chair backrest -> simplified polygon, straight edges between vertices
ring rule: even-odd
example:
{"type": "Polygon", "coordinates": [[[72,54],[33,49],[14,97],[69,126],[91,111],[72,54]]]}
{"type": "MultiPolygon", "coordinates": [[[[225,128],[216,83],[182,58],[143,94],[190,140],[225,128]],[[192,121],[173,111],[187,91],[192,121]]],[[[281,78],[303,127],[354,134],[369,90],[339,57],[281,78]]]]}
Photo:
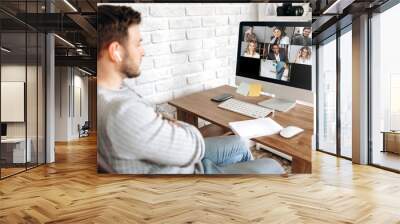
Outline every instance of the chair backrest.
{"type": "Polygon", "coordinates": [[[83,124],[82,129],[89,129],[90,127],[90,125],[89,121],[85,121],[84,126],[83,124]]]}

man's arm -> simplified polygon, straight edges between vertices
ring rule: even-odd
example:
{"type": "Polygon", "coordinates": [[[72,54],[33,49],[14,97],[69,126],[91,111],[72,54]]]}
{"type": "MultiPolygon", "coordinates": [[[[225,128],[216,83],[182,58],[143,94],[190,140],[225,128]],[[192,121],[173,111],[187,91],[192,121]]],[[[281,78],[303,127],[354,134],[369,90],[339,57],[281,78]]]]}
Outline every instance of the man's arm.
{"type": "Polygon", "coordinates": [[[204,154],[204,140],[200,133],[195,127],[188,125],[179,125],[180,122],[172,122],[164,118],[159,114],[155,113],[153,108],[143,103],[133,100],[119,102],[115,103],[115,108],[111,109],[110,117],[107,122],[108,134],[112,143],[118,151],[116,154],[124,158],[129,159],[147,160],[160,165],[185,166],[191,165],[200,161],[204,154]]]}

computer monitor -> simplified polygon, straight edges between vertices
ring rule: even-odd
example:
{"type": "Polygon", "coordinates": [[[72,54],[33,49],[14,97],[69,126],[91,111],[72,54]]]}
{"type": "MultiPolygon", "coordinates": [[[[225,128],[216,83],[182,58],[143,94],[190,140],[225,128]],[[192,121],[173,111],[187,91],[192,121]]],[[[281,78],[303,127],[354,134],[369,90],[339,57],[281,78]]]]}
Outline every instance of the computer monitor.
{"type": "Polygon", "coordinates": [[[1,137],[6,137],[7,135],[7,124],[3,123],[1,123],[1,137]]]}
{"type": "Polygon", "coordinates": [[[295,105],[296,101],[302,101],[313,105],[314,97],[312,91],[312,60],[311,23],[307,22],[240,22],[237,58],[236,77],[236,83],[244,82],[259,83],[263,85],[263,91],[274,96],[272,100],[261,102],[258,104],[274,109],[282,111],[286,111],[295,105]]]}

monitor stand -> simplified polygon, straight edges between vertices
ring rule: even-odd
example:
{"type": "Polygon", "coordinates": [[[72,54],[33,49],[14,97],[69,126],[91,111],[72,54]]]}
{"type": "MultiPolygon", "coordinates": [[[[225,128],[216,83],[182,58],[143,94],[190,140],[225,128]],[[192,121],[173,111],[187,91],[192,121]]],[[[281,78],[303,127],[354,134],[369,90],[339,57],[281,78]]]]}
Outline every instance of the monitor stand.
{"type": "Polygon", "coordinates": [[[259,102],[258,105],[275,110],[282,112],[286,112],[292,108],[296,105],[296,102],[294,101],[284,99],[272,98],[267,100],[259,102]]]}

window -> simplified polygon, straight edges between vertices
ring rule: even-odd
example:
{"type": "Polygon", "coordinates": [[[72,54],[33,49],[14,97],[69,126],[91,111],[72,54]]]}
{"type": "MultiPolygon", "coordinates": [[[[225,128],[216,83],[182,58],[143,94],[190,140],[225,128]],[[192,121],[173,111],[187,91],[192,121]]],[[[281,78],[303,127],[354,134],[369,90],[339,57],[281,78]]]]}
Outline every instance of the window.
{"type": "Polygon", "coordinates": [[[352,26],[348,25],[334,35],[326,39],[319,44],[317,61],[318,65],[318,106],[317,110],[318,118],[318,135],[317,144],[318,150],[346,158],[351,159],[352,155],[352,49],[352,26]]]}
{"type": "MultiPolygon", "coordinates": [[[[0,147],[0,178],[4,178],[37,166],[41,164],[45,163],[45,69],[45,61],[46,57],[45,46],[46,43],[45,34],[5,13],[0,11],[0,16],[3,20],[0,24],[0,78],[1,86],[0,111],[2,115],[0,121],[2,128],[2,134],[3,138],[0,147]]],[[[27,13],[38,13],[42,11],[41,6],[45,4],[45,1],[1,1],[0,6],[14,8],[18,5],[18,15],[23,17],[27,13]]]]}
{"type": "Polygon", "coordinates": [[[320,45],[318,49],[318,74],[318,112],[318,149],[327,152],[336,154],[337,143],[336,138],[337,129],[336,128],[336,84],[337,80],[336,67],[336,36],[333,36],[320,45]]]}
{"type": "MultiPolygon", "coordinates": [[[[400,50],[400,46],[398,42],[398,21],[400,21],[400,4],[397,5],[379,14],[375,14],[371,19],[371,59],[370,100],[371,109],[370,114],[370,135],[372,143],[372,147],[370,153],[370,161],[372,164],[396,170],[400,170],[400,150],[387,150],[384,144],[384,136],[383,132],[387,132],[393,130],[400,130],[400,103],[399,99],[400,93],[400,69],[398,57],[400,50]]],[[[396,148],[400,148],[398,144],[396,148]]]]}
{"type": "Polygon", "coordinates": [[[352,158],[352,33],[351,26],[341,31],[340,42],[340,155],[348,158],[352,158]]]}

